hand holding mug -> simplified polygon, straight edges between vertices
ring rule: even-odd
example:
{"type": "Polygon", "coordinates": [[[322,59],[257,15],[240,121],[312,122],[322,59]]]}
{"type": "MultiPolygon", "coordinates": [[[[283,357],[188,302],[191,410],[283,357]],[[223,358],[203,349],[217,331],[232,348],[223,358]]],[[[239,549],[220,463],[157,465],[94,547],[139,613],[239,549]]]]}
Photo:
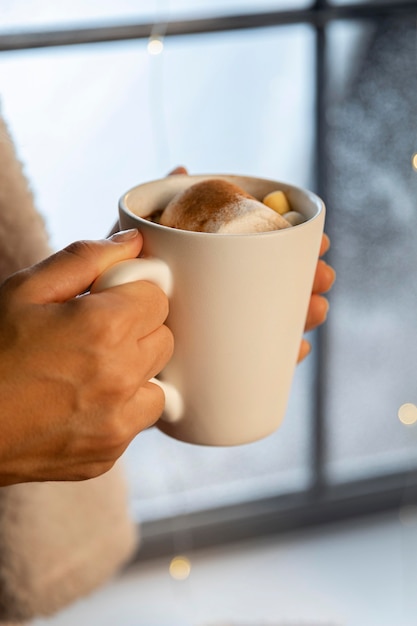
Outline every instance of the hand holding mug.
{"type": "Polygon", "coordinates": [[[164,367],[171,356],[173,348],[172,334],[164,324],[168,311],[168,299],[160,288],[149,282],[136,282],[110,289],[101,294],[83,295],[98,275],[118,262],[136,257],[141,250],[142,238],[136,230],[125,233],[119,233],[109,240],[93,242],[77,242],[39,264],[13,275],[0,286],[0,395],[1,399],[0,486],[22,482],[52,480],[80,480],[94,477],[108,470],[136,435],[156,422],[163,410],[165,399],[161,389],[148,381],[164,367]]]}

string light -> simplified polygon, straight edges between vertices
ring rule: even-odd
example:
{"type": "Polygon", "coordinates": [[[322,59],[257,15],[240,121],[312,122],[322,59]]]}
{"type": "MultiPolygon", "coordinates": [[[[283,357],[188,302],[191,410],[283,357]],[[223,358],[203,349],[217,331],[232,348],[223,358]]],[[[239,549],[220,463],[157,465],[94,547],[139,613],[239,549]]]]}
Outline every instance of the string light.
{"type": "Polygon", "coordinates": [[[415,171],[417,171],[417,153],[414,153],[412,157],[412,166],[415,171]]]}
{"type": "Polygon", "coordinates": [[[398,410],[398,417],[401,422],[406,425],[414,425],[417,421],[417,405],[410,403],[404,403],[398,410]]]}
{"type": "Polygon", "coordinates": [[[148,41],[147,48],[149,54],[154,56],[158,55],[162,53],[164,48],[164,42],[162,37],[160,36],[154,35],[156,36],[151,36],[148,41]]]}
{"type": "Polygon", "coordinates": [[[176,580],[185,580],[189,577],[191,570],[191,564],[188,558],[184,556],[175,556],[171,561],[169,567],[169,572],[172,578],[176,580]]]}

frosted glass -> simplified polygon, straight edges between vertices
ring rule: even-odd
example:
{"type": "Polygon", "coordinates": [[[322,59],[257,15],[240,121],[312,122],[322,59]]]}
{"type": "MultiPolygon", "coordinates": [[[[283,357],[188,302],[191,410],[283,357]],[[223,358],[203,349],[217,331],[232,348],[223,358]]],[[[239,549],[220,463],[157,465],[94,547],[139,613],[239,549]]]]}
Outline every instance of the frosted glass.
{"type": "Polygon", "coordinates": [[[415,22],[405,19],[382,22],[349,28],[356,53],[344,57],[344,75],[340,74],[339,43],[343,25],[334,26],[331,33],[331,55],[335,77],[332,90],[332,105],[328,112],[330,131],[330,167],[329,210],[331,214],[328,224],[332,238],[332,260],[338,275],[337,283],[331,294],[331,310],[327,327],[330,336],[328,358],[327,402],[328,454],[328,473],[334,481],[410,468],[417,463],[417,434],[415,427],[402,424],[398,418],[398,408],[405,403],[417,404],[417,250],[415,233],[417,228],[417,172],[412,165],[412,158],[417,149],[415,126],[417,99],[415,64],[415,22]]]}
{"type": "Polygon", "coordinates": [[[312,33],[305,26],[288,28],[180,38],[167,41],[163,53],[157,57],[148,54],[145,42],[96,45],[0,54],[0,93],[4,113],[16,137],[18,148],[34,187],[39,207],[47,216],[53,243],[58,248],[76,239],[101,237],[115,220],[118,197],[133,185],[166,175],[175,165],[186,165],[192,173],[221,172],[260,175],[303,185],[310,185],[312,158],[312,33]]]}

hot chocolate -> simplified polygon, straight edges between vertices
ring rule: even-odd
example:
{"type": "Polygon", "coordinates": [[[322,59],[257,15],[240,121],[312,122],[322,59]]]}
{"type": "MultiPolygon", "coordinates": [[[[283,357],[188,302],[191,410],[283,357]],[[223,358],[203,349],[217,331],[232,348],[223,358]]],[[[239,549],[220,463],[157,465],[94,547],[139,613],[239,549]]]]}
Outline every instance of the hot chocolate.
{"type": "MultiPolygon", "coordinates": [[[[270,206],[257,199],[233,183],[219,179],[208,179],[190,186],[176,195],[168,204],[159,216],[151,216],[152,220],[169,227],[200,232],[240,234],[278,230],[292,226],[291,220],[286,220],[286,213],[293,213],[284,195],[284,203],[281,196],[274,199],[274,194],[269,194],[273,201],[271,206],[270,198],[268,199],[270,206]],[[287,212],[282,210],[283,205],[287,212]]],[[[275,193],[283,195],[282,192],[275,193]]]]}

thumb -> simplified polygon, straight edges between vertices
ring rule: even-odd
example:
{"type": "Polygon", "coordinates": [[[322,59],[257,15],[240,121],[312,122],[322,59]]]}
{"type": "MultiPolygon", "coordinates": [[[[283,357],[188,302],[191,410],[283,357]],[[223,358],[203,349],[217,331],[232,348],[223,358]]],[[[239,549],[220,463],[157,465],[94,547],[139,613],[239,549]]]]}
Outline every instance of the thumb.
{"type": "Polygon", "coordinates": [[[106,240],[90,241],[79,241],[71,244],[62,250],[33,266],[27,270],[27,279],[22,282],[19,289],[21,295],[35,303],[64,302],[86,291],[93,281],[106,269],[116,263],[123,260],[137,257],[141,249],[143,240],[137,228],[116,233],[106,240]]]}

